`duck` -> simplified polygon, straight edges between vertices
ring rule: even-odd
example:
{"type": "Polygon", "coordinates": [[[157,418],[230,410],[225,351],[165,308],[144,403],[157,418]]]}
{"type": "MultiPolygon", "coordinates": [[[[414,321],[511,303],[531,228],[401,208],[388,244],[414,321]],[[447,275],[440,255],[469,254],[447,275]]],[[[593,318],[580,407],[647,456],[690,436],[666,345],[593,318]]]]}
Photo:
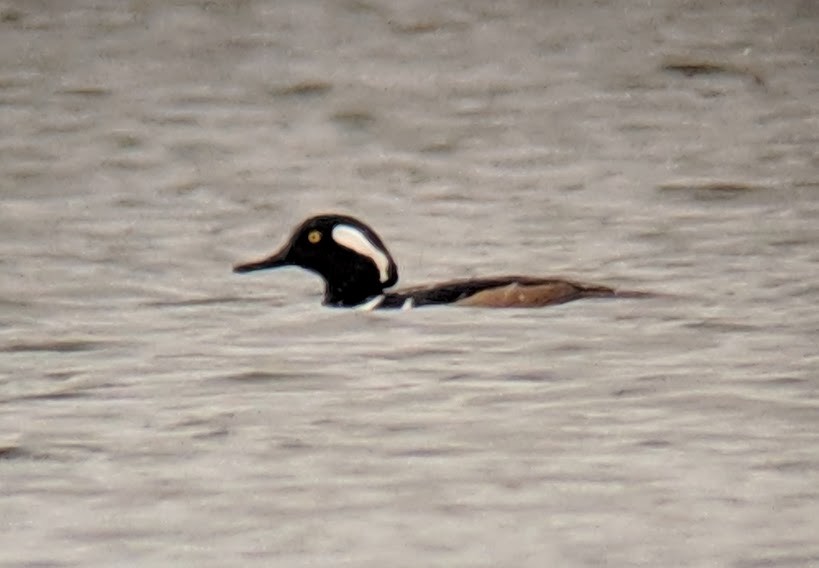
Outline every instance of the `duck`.
{"type": "Polygon", "coordinates": [[[380,236],[369,226],[355,217],[333,213],[310,217],[293,230],[289,239],[278,251],[262,259],[233,265],[234,273],[244,273],[290,266],[297,266],[317,274],[324,279],[325,286],[323,304],[327,306],[364,309],[408,309],[426,306],[444,305],[501,308],[541,307],[565,303],[584,298],[633,298],[650,295],[644,292],[617,290],[611,287],[557,278],[513,275],[458,279],[438,283],[391,290],[398,283],[398,266],[380,236]]]}

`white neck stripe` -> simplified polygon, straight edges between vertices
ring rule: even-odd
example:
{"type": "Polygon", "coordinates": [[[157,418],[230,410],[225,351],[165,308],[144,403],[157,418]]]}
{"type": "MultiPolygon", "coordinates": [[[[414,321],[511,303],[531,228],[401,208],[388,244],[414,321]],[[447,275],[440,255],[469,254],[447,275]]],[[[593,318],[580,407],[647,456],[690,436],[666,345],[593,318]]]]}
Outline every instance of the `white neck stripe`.
{"type": "Polygon", "coordinates": [[[356,309],[363,311],[371,311],[377,308],[384,301],[385,297],[384,295],[378,295],[364,303],[357,306],[356,305],[356,309]]]}
{"type": "Polygon", "coordinates": [[[372,260],[379,272],[380,282],[385,283],[389,278],[389,274],[390,260],[384,252],[375,246],[369,238],[361,231],[353,226],[341,224],[334,227],[332,231],[332,237],[335,242],[372,260]]]}

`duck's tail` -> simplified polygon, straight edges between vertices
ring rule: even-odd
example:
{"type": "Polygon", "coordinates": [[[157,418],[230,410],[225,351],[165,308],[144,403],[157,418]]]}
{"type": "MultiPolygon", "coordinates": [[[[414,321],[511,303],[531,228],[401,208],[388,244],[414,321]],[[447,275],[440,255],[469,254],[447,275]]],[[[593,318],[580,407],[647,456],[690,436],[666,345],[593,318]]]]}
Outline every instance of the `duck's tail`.
{"type": "Polygon", "coordinates": [[[624,290],[616,289],[604,286],[594,285],[583,285],[581,289],[581,296],[587,297],[634,299],[660,298],[662,294],[652,292],[636,290],[624,290]]]}

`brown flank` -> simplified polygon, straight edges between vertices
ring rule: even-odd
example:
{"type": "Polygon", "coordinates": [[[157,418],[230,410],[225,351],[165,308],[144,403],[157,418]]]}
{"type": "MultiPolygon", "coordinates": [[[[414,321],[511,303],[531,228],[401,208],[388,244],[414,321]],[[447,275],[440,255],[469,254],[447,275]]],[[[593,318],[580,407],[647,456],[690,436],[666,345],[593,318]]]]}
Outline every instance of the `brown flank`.
{"type": "Polygon", "coordinates": [[[479,307],[499,307],[503,308],[524,307],[539,307],[567,302],[586,297],[614,297],[620,295],[617,291],[604,286],[586,285],[565,281],[555,281],[532,284],[524,284],[516,282],[503,286],[480,291],[456,302],[458,306],[479,307]]]}

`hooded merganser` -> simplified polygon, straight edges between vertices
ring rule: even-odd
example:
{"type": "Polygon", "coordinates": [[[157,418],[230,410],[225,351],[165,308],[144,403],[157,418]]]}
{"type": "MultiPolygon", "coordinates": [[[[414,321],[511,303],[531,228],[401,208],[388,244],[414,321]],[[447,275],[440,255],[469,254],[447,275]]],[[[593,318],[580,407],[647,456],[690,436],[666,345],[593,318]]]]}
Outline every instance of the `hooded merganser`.
{"type": "Polygon", "coordinates": [[[488,307],[538,307],[591,297],[637,297],[649,295],[641,292],[622,292],[608,287],[559,279],[522,276],[505,276],[457,280],[391,291],[385,290],[395,285],[398,279],[397,266],[380,238],[369,226],[351,216],[328,214],[309,218],[296,228],[288,242],[277,252],[265,259],[234,266],[233,272],[242,273],[285,266],[298,266],[323,276],[325,283],[324,305],[340,307],[358,307],[365,309],[409,308],[428,305],[447,304],[488,307]]]}

